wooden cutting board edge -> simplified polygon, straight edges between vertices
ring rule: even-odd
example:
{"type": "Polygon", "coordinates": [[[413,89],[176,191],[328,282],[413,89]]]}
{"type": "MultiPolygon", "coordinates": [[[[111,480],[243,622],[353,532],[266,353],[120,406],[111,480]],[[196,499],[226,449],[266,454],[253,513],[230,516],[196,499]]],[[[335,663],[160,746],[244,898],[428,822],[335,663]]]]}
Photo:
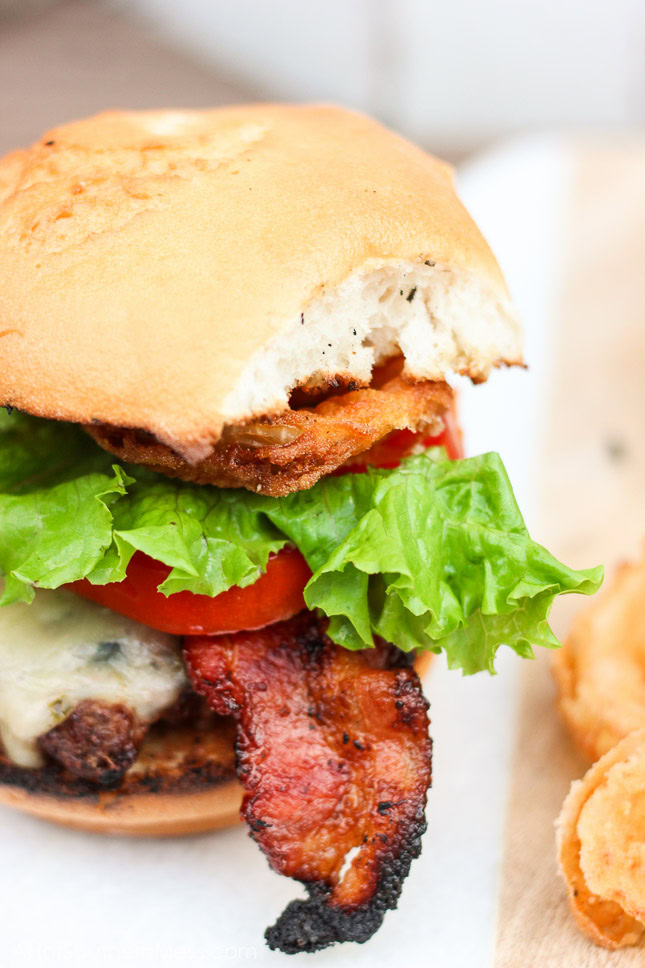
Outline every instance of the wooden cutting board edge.
{"type": "MultiPolygon", "coordinates": [[[[576,145],[565,249],[568,254],[553,346],[557,361],[544,416],[539,482],[540,540],[576,568],[604,562],[609,575],[618,561],[637,553],[645,537],[645,433],[645,280],[645,141],[632,139],[614,146],[585,142],[576,145]]],[[[572,780],[584,773],[588,765],[577,755],[556,713],[549,655],[544,653],[523,669],[515,748],[512,765],[499,899],[494,968],[600,968],[645,965],[645,953],[641,948],[610,952],[594,946],[578,932],[569,914],[563,883],[557,872],[553,824],[572,780]]],[[[584,605],[584,599],[570,595],[553,611],[555,633],[564,638],[574,613],[584,605]]]]}

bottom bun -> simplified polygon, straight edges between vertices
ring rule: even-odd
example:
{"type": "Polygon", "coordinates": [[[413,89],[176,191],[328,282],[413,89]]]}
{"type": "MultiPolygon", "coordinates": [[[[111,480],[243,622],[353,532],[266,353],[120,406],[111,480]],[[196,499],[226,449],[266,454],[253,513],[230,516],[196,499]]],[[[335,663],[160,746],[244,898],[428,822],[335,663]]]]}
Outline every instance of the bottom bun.
{"type": "MultiPolygon", "coordinates": [[[[238,823],[243,791],[235,775],[234,737],[234,721],[220,718],[205,733],[189,726],[152,728],[144,740],[136,762],[128,771],[119,787],[113,790],[102,790],[92,783],[72,776],[53,763],[36,769],[17,766],[0,753],[0,804],[14,807],[41,819],[92,832],[136,836],[172,836],[204,832],[238,823]]],[[[427,671],[432,655],[428,651],[415,659],[415,668],[421,677],[427,671]]]]}

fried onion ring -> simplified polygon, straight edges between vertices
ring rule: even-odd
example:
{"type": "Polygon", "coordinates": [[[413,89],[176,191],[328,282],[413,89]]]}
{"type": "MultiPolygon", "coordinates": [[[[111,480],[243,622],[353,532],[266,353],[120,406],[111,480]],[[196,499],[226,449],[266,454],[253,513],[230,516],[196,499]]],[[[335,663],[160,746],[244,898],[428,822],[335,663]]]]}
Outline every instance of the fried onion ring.
{"type": "Polygon", "coordinates": [[[126,462],[145,465],[158,472],[201,484],[213,484],[223,487],[241,487],[275,496],[310,487],[320,478],[366,450],[394,430],[406,429],[439,432],[442,428],[441,416],[452,404],[452,389],[444,382],[412,382],[398,374],[378,388],[368,387],[330,397],[315,406],[287,410],[277,415],[226,428],[211,454],[199,463],[190,464],[147,432],[119,428],[106,424],[86,425],[85,429],[102,447],[126,462]]]}
{"type": "Polygon", "coordinates": [[[582,780],[574,782],[563,806],[558,822],[558,860],[567,885],[569,905],[579,927],[597,944],[611,949],[645,942],[645,730],[639,730],[625,738],[592,766],[582,780]]]}
{"type": "Polygon", "coordinates": [[[579,615],[563,648],[554,654],[553,667],[559,690],[559,709],[580,750],[592,761],[596,760],[632,731],[645,727],[645,557],[640,562],[621,566],[611,585],[594,603],[579,615]]]}
{"type": "Polygon", "coordinates": [[[390,667],[394,650],[351,652],[330,642],[316,616],[307,613],[259,631],[185,640],[185,660],[192,683],[216,712],[237,717],[237,773],[246,791],[242,811],[253,836],[276,871],[304,882],[310,898],[291,902],[265,935],[270,947],[288,953],[318,950],[340,941],[364,942],[378,929],[387,910],[395,907],[412,859],[420,854],[420,838],[425,829],[424,807],[431,778],[431,742],[428,736],[427,706],[416,673],[397,652],[398,667],[390,667]]]}

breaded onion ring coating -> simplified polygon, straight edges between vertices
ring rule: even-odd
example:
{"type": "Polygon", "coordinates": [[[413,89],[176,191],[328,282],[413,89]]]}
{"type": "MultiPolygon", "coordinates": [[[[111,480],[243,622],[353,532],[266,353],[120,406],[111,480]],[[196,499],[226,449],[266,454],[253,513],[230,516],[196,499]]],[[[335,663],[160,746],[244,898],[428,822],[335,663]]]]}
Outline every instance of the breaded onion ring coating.
{"type": "Polygon", "coordinates": [[[639,944],[645,942],[645,730],[639,730],[625,738],[592,766],[582,780],[574,782],[563,806],[558,822],[558,860],[567,885],[569,904],[579,928],[597,944],[610,949],[639,944]]]}
{"type": "Polygon", "coordinates": [[[393,431],[402,429],[440,431],[442,427],[441,415],[452,405],[452,389],[444,382],[412,382],[399,374],[378,388],[372,387],[355,390],[325,399],[315,406],[288,410],[273,416],[226,428],[210,456],[193,465],[145,432],[112,427],[106,424],[86,425],[85,429],[101,446],[125,462],[145,465],[158,472],[201,484],[213,484],[223,487],[241,487],[275,496],[311,487],[317,480],[368,449],[393,431]]]}
{"type": "Polygon", "coordinates": [[[632,731],[645,727],[645,557],[639,563],[623,565],[618,571],[610,587],[577,617],[567,642],[553,657],[553,667],[559,691],[559,709],[580,750],[592,761],[596,760],[632,731]]]}

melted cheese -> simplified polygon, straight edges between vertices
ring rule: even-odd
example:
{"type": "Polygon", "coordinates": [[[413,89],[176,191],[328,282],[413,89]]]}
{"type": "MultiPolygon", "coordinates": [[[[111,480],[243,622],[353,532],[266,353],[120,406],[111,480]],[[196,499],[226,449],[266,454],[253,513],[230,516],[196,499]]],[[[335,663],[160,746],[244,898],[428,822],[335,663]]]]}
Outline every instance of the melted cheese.
{"type": "Polygon", "coordinates": [[[162,711],[176,700],[187,683],[178,640],[128,619],[66,591],[38,590],[32,605],[18,603],[0,609],[0,738],[8,756],[19,765],[35,767],[42,763],[36,739],[62,721],[82,700],[91,699],[126,705],[142,723],[153,721],[162,711]]]}

